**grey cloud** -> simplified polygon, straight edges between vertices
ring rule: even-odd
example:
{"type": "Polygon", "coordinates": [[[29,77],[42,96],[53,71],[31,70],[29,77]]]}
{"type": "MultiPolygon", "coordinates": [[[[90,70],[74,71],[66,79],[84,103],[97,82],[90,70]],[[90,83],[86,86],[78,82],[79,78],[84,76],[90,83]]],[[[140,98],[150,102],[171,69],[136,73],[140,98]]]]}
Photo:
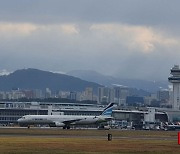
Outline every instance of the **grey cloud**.
{"type": "MultiPolygon", "coordinates": [[[[33,67],[46,70],[59,71],[66,72],[75,69],[88,69],[95,70],[101,73],[106,74],[120,76],[126,78],[141,78],[150,80],[159,79],[166,79],[169,74],[169,70],[174,64],[179,62],[180,52],[180,48],[177,44],[180,39],[179,35],[180,33],[179,28],[180,0],[171,1],[167,0],[153,0],[149,1],[139,0],[53,0],[5,0],[7,1],[0,0],[0,23],[26,23],[31,24],[28,30],[22,28],[15,30],[19,25],[12,25],[5,33],[0,30],[0,69],[4,69],[13,70],[26,67],[33,67]],[[75,24],[77,31],[70,28],[70,34],[66,34],[58,30],[58,24],[68,24],[75,24]],[[142,32],[145,36],[137,35],[142,32]],[[113,27],[111,24],[119,25],[113,27]],[[152,45],[152,50],[148,47],[152,45]],[[92,29],[93,24],[95,28],[92,29]],[[33,26],[35,23],[35,29],[33,26]],[[111,29],[109,30],[109,24],[111,29]]],[[[68,31],[69,29],[64,29],[68,31]]]]}
{"type": "MultiPolygon", "coordinates": [[[[177,59],[180,54],[176,52],[176,57],[174,58],[171,51],[165,47],[164,48],[160,45],[157,45],[154,52],[146,53],[142,53],[139,48],[131,50],[126,46],[125,42],[131,41],[128,36],[125,41],[123,35],[119,38],[113,33],[114,35],[110,34],[93,32],[90,30],[88,26],[81,26],[83,30],[79,34],[67,35],[62,32],[57,33],[57,30],[45,31],[41,30],[28,36],[18,37],[15,39],[10,38],[6,40],[0,39],[1,44],[0,46],[1,52],[0,61],[4,63],[0,67],[0,69],[14,69],[30,67],[40,68],[45,70],[62,71],[66,72],[75,69],[91,69],[95,70],[104,74],[113,74],[126,78],[139,78],[143,79],[145,78],[149,80],[156,79],[166,79],[168,70],[174,63],[174,59],[177,59]],[[166,67],[166,70],[161,69],[166,67]]],[[[173,50],[177,50],[176,46],[173,50]]]]}
{"type": "Polygon", "coordinates": [[[178,0],[168,1],[170,0],[153,0],[149,1],[139,0],[93,0],[47,0],[13,0],[15,1],[9,0],[1,0],[0,11],[0,21],[9,21],[30,22],[28,21],[39,23],[75,22],[88,22],[92,23],[97,22],[95,23],[104,22],[119,22],[132,24],[143,25],[150,25],[179,24],[179,19],[178,17],[180,13],[179,5],[180,7],[180,1],[178,0]]]}

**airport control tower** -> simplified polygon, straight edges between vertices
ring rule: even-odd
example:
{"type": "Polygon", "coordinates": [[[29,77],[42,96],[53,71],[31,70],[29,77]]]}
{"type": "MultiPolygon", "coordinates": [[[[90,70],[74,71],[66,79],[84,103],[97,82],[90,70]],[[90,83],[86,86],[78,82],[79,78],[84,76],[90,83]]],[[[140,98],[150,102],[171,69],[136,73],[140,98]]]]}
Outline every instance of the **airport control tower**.
{"type": "Polygon", "coordinates": [[[174,66],[171,70],[171,75],[173,75],[168,78],[169,82],[171,82],[173,85],[173,101],[172,108],[178,110],[180,110],[180,70],[179,65],[174,65],[174,66]]]}

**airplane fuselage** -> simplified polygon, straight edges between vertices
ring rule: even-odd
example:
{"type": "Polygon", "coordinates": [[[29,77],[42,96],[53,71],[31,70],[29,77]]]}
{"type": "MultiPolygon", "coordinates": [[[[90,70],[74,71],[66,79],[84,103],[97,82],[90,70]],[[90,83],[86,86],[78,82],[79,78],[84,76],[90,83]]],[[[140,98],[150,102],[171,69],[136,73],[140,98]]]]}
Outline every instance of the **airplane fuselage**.
{"type": "Polygon", "coordinates": [[[47,124],[54,127],[61,127],[69,129],[70,127],[70,125],[87,125],[98,124],[104,122],[106,122],[112,120],[111,113],[112,115],[112,111],[113,103],[110,103],[103,111],[99,116],[84,116],[66,115],[28,115],[21,117],[23,118],[18,119],[18,122],[20,126],[27,126],[37,124],[47,124]]]}
{"type": "Polygon", "coordinates": [[[96,124],[104,122],[112,119],[111,117],[101,116],[84,116],[60,115],[26,115],[19,119],[18,118],[18,123],[22,126],[38,124],[49,124],[51,126],[64,127],[62,126],[69,125],[83,125],[96,124]]]}

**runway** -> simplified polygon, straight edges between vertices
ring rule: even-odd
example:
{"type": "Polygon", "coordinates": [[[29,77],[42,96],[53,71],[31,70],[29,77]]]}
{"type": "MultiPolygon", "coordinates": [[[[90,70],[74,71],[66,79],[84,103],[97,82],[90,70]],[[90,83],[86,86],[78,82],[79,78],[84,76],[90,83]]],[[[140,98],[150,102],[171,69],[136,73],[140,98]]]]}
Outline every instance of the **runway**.
{"type": "Polygon", "coordinates": [[[107,130],[87,129],[77,129],[65,130],[57,128],[41,128],[35,127],[28,129],[24,127],[0,127],[0,137],[23,137],[44,138],[79,138],[103,139],[107,139],[108,134],[112,134],[112,139],[115,140],[168,140],[170,141],[177,140],[177,133],[179,132],[173,131],[153,131],[125,130],[117,130],[119,129],[111,130],[107,130]]]}
{"type": "MultiPolygon", "coordinates": [[[[87,138],[92,139],[92,138],[95,139],[106,139],[109,137],[105,136],[77,136],[73,135],[69,136],[70,135],[30,135],[16,134],[18,135],[14,134],[15,135],[10,134],[8,135],[0,135],[0,137],[26,137],[41,138],[77,138],[82,139],[80,138],[84,139],[83,138],[89,139],[87,138]]],[[[177,140],[177,138],[171,137],[160,137],[162,138],[156,137],[151,138],[143,137],[122,137],[112,136],[112,139],[125,140],[131,140],[129,139],[136,140],[168,140],[170,141],[177,140]]]]}

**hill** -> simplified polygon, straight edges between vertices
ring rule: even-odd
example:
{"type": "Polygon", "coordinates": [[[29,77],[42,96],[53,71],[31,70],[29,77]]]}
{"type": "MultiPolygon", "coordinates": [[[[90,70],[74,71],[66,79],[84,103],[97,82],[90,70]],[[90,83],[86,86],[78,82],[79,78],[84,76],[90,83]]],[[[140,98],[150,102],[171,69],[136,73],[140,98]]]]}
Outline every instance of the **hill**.
{"type": "Polygon", "coordinates": [[[141,89],[148,92],[156,92],[161,88],[159,87],[166,88],[168,87],[168,82],[166,81],[158,81],[158,82],[142,80],[132,79],[127,79],[119,78],[111,76],[107,76],[99,73],[95,71],[87,70],[76,70],[69,72],[66,74],[70,75],[86,80],[93,82],[94,82],[107,86],[112,86],[114,84],[120,85],[127,86],[132,88],[141,89]]]}
{"type": "Polygon", "coordinates": [[[8,75],[6,75],[0,76],[0,90],[3,91],[8,91],[12,89],[12,88],[29,89],[38,89],[45,90],[45,88],[49,88],[54,91],[60,90],[69,91],[81,91],[85,90],[86,87],[92,87],[97,93],[97,88],[102,85],[96,84],[98,83],[90,82],[86,81],[79,78],[68,75],[55,73],[44,71],[36,69],[28,68],[30,69],[26,69],[18,70],[8,75]]]}

